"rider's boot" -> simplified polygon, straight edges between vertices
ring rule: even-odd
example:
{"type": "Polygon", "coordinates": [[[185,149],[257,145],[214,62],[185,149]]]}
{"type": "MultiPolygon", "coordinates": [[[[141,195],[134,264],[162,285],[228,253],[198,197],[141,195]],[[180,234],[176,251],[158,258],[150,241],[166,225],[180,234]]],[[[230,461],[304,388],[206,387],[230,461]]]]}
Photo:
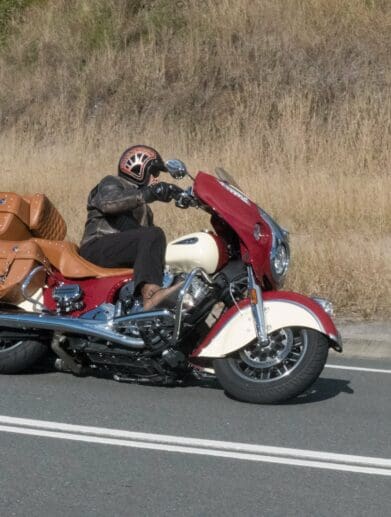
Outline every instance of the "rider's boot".
{"type": "Polygon", "coordinates": [[[155,308],[162,307],[171,307],[175,306],[176,299],[179,291],[183,284],[183,281],[168,288],[161,288],[160,286],[153,284],[144,284],[141,290],[143,301],[143,305],[144,311],[149,311],[155,308]]]}

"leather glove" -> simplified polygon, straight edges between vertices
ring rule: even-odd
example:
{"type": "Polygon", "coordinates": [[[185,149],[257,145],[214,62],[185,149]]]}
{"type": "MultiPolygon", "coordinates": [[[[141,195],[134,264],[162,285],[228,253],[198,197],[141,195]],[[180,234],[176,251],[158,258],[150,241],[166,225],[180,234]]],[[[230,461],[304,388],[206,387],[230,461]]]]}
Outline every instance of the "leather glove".
{"type": "Polygon", "coordinates": [[[153,184],[143,189],[144,199],[146,203],[150,203],[154,201],[169,202],[179,196],[182,192],[184,191],[175,185],[163,182],[158,182],[160,183],[153,184]]]}

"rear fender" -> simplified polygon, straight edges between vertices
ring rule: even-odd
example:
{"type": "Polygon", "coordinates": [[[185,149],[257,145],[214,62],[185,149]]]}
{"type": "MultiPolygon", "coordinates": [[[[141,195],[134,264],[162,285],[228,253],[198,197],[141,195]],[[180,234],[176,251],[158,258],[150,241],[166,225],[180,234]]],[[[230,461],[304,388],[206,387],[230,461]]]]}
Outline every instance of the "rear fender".
{"type": "MultiPolygon", "coordinates": [[[[268,334],[285,327],[297,327],[313,329],[327,336],[331,347],[340,352],[342,348],[341,338],[331,318],[318,303],[311,299],[297,293],[289,292],[263,292],[265,325],[268,334]]],[[[193,353],[191,357],[217,358],[226,356],[233,352],[242,348],[256,338],[255,325],[249,299],[244,299],[236,306],[231,307],[218,321],[203,341],[193,353]]]]}

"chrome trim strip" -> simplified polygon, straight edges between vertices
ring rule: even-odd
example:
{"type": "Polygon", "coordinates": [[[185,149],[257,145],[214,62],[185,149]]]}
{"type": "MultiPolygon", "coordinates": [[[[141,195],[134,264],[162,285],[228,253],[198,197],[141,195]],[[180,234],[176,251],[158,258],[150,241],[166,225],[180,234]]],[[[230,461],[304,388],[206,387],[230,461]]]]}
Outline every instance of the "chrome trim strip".
{"type": "Polygon", "coordinates": [[[157,310],[146,312],[142,312],[125,316],[114,318],[111,322],[113,327],[124,326],[120,324],[130,324],[134,321],[141,321],[151,319],[172,317],[171,312],[167,309],[162,310],[157,310]]]}

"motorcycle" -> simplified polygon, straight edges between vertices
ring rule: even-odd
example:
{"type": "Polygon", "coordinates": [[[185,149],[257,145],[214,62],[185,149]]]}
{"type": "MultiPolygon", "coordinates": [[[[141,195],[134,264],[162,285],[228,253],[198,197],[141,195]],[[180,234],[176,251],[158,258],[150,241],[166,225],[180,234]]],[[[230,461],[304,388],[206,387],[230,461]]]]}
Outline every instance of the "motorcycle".
{"type": "Polygon", "coordinates": [[[205,210],[209,215],[213,229],[185,235],[167,244],[164,287],[183,282],[176,299],[169,306],[143,312],[141,299],[134,295],[133,270],[101,268],[81,258],[75,245],[64,240],[66,228],[60,214],[44,195],[22,197],[12,193],[0,193],[0,373],[6,374],[22,372],[40,362],[45,354],[54,352],[61,369],[77,375],[93,374],[111,377],[117,381],[164,385],[175,385],[214,376],[228,395],[241,401],[266,404],[281,403],[301,394],[318,378],[326,362],[330,347],[342,352],[341,338],[332,320],[332,307],[329,301],[281,290],[288,270],[290,259],[289,234],[266,212],[245,195],[230,174],[221,168],[215,175],[199,171],[194,179],[181,160],[170,160],[165,164],[173,179],[191,178],[192,186],[176,195],[177,208],[205,210]]]}

